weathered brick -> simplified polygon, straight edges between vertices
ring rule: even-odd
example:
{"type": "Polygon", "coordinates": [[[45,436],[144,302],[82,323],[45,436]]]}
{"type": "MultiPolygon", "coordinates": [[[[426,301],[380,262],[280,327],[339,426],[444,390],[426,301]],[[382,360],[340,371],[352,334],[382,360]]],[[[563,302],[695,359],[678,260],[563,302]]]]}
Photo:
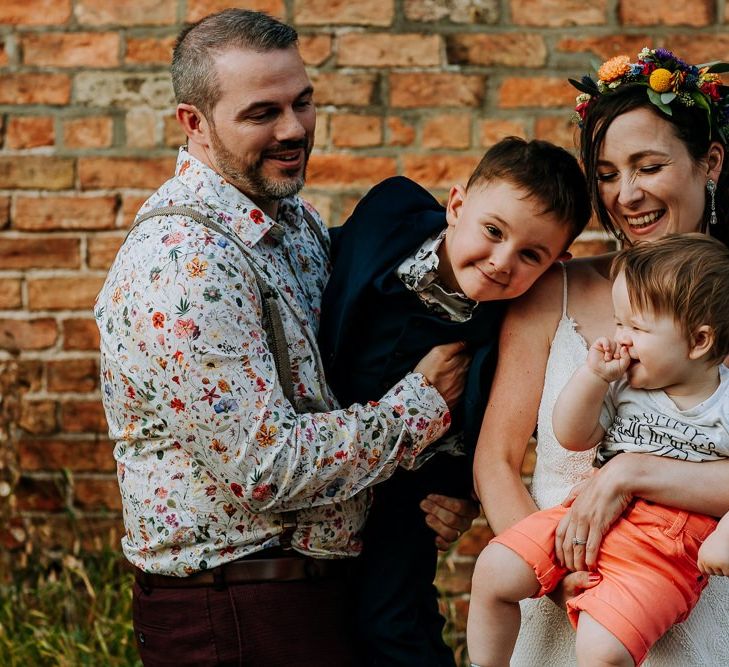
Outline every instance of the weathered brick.
{"type": "Polygon", "coordinates": [[[65,506],[64,484],[60,480],[32,479],[22,476],[15,490],[15,496],[17,500],[17,509],[21,511],[40,511],[49,512],[62,510],[65,506]]]}
{"type": "Polygon", "coordinates": [[[122,217],[123,227],[126,228],[130,227],[136,216],[139,210],[148,198],[147,196],[124,194],[122,198],[122,217]]]}
{"type": "Polygon", "coordinates": [[[371,105],[374,101],[375,86],[377,81],[376,75],[367,73],[344,73],[336,72],[321,72],[312,74],[311,79],[314,86],[314,99],[318,105],[359,106],[371,105]]]}
{"type": "Polygon", "coordinates": [[[172,35],[166,37],[140,38],[128,37],[126,41],[126,49],[124,60],[125,64],[170,64],[171,58],[176,36],[172,35]]]}
{"type": "Polygon", "coordinates": [[[390,103],[393,107],[408,108],[431,107],[477,107],[483,102],[485,77],[481,75],[436,73],[424,72],[400,73],[392,72],[390,76],[390,103]]]}
{"type": "Polygon", "coordinates": [[[46,365],[47,383],[48,392],[74,392],[85,393],[94,391],[98,388],[99,380],[99,370],[98,361],[94,358],[90,359],[84,358],[75,358],[52,361],[48,361],[46,365]]]}
{"type": "Polygon", "coordinates": [[[22,308],[22,291],[21,293],[22,280],[18,278],[0,278],[0,310],[7,310],[22,308]]]}
{"type": "Polygon", "coordinates": [[[133,108],[148,107],[154,109],[167,110],[174,107],[174,97],[169,75],[165,72],[125,72],[119,71],[97,72],[80,71],[74,77],[74,98],[77,104],[94,108],[107,107],[133,108]]]}
{"type": "Polygon", "coordinates": [[[52,117],[46,116],[22,116],[20,117],[12,117],[7,121],[6,140],[6,147],[13,149],[23,149],[53,145],[55,140],[54,127],[54,121],[52,117]]]}
{"type": "Polygon", "coordinates": [[[176,148],[186,143],[186,135],[184,131],[174,115],[168,115],[163,118],[163,136],[164,145],[168,147],[172,147],[176,148]]]}
{"type": "Polygon", "coordinates": [[[437,35],[377,33],[356,33],[352,32],[339,35],[337,42],[337,64],[341,66],[368,67],[388,67],[435,66],[440,63],[441,38],[437,35]]]}
{"type": "Polygon", "coordinates": [[[113,262],[125,236],[124,234],[118,235],[111,235],[107,234],[101,235],[98,234],[88,239],[87,252],[87,264],[90,269],[101,269],[108,270],[113,262]]]}
{"type": "Polygon", "coordinates": [[[70,159],[47,156],[0,156],[0,189],[34,189],[57,190],[73,187],[74,171],[74,161],[70,159]]]}
{"type": "Polygon", "coordinates": [[[506,78],[502,83],[499,90],[499,106],[503,108],[535,107],[542,108],[557,106],[565,106],[569,107],[574,106],[575,90],[565,79],[557,77],[522,77],[520,78],[506,78]]]}
{"type": "Polygon", "coordinates": [[[405,0],[404,6],[406,18],[412,21],[431,22],[446,20],[456,23],[479,24],[494,24],[498,22],[499,16],[499,0],[405,0]]]}
{"type": "Polygon", "coordinates": [[[136,26],[141,25],[167,25],[176,23],[177,4],[176,0],[77,0],[75,4],[75,15],[80,24],[93,26],[104,25],[136,26]]]}
{"type": "Polygon", "coordinates": [[[386,121],[386,144],[392,146],[408,146],[412,144],[415,138],[415,129],[413,125],[402,118],[397,116],[389,116],[386,121]]]}
{"type": "Polygon", "coordinates": [[[396,164],[394,158],[378,157],[363,157],[352,155],[339,154],[341,155],[313,155],[310,159],[307,178],[307,183],[312,187],[324,186],[335,188],[356,185],[369,186],[378,181],[396,174],[396,164]]]}
{"type": "Polygon", "coordinates": [[[155,113],[148,109],[141,108],[129,110],[126,115],[125,123],[126,145],[131,147],[142,148],[149,148],[157,145],[157,117],[155,113]]]}
{"type": "Polygon", "coordinates": [[[26,398],[21,405],[21,412],[18,422],[19,428],[29,434],[36,435],[47,435],[55,432],[58,427],[56,403],[50,400],[38,401],[29,400],[26,398]]]}
{"type": "Polygon", "coordinates": [[[715,4],[713,0],[693,0],[689,2],[685,0],[663,0],[659,3],[654,3],[649,0],[619,0],[617,13],[620,23],[624,25],[651,26],[663,25],[674,26],[682,25],[698,27],[707,26],[713,22],[715,4]]]}
{"type": "Polygon", "coordinates": [[[466,148],[470,146],[471,140],[471,114],[441,114],[424,120],[422,130],[422,146],[429,148],[466,148]]]}
{"type": "Polygon", "coordinates": [[[376,146],[382,144],[382,124],[380,116],[366,116],[350,114],[335,114],[331,119],[331,134],[332,144],[337,147],[357,147],[376,146]]]}
{"type": "Polygon", "coordinates": [[[523,123],[517,120],[497,119],[486,119],[481,121],[479,129],[480,141],[481,146],[487,148],[492,146],[505,137],[512,136],[526,137],[526,129],[523,123]]]}
{"type": "Polygon", "coordinates": [[[10,197],[4,196],[0,196],[0,229],[3,229],[9,226],[10,222],[10,197]]]}
{"type": "Polygon", "coordinates": [[[69,519],[70,513],[56,514],[47,514],[37,517],[27,517],[26,524],[31,523],[31,536],[28,540],[46,550],[62,550],[68,553],[74,553],[80,547],[84,553],[95,553],[110,549],[118,550],[121,537],[125,531],[120,517],[108,517],[109,512],[104,512],[105,516],[98,517],[86,515],[80,521],[77,515],[69,519]]]}
{"type": "Polygon", "coordinates": [[[28,310],[44,310],[91,309],[104,280],[101,276],[78,275],[71,277],[37,278],[31,278],[27,280],[28,292],[28,310]]]}
{"type": "Polygon", "coordinates": [[[5,269],[52,268],[80,268],[80,240],[75,238],[43,237],[35,237],[12,238],[5,236],[0,243],[0,265],[5,269]]]}
{"type": "Polygon", "coordinates": [[[0,24],[21,25],[57,25],[66,23],[71,15],[71,0],[34,0],[31,6],[27,0],[4,0],[0,5],[0,24]]]}
{"type": "Polygon", "coordinates": [[[10,60],[7,44],[5,40],[0,35],[0,67],[5,67],[9,64],[10,60]]]}
{"type": "Polygon", "coordinates": [[[94,319],[88,318],[70,318],[62,321],[63,350],[98,350],[100,341],[98,328],[94,319]]]}
{"type": "Polygon", "coordinates": [[[118,482],[115,478],[109,479],[86,479],[77,477],[74,482],[74,496],[73,501],[75,506],[86,511],[110,510],[121,511],[122,507],[121,499],[118,482]]]}
{"type": "Polygon", "coordinates": [[[308,35],[299,35],[299,49],[304,63],[311,66],[317,66],[321,65],[330,57],[332,50],[332,36],[328,34],[312,34],[308,35]]]}
{"type": "MultiPolygon", "coordinates": [[[[711,39],[697,39],[695,34],[674,34],[666,35],[662,45],[671,50],[684,60],[691,63],[701,63],[710,62],[729,53],[729,35],[725,33],[712,33],[711,39]]],[[[639,50],[632,53],[638,54],[639,50]]],[[[636,60],[633,56],[630,60],[636,60]]]]}
{"type": "Polygon", "coordinates": [[[103,407],[100,401],[79,400],[77,401],[65,401],[60,404],[61,412],[61,428],[64,432],[79,433],[94,432],[108,434],[108,428],[103,407]]]}
{"type": "MultiPolygon", "coordinates": [[[[558,40],[557,49],[564,52],[573,53],[585,52],[593,54],[602,60],[606,60],[615,56],[623,54],[630,56],[631,61],[635,61],[637,55],[644,46],[653,47],[655,41],[653,37],[645,34],[638,35],[610,34],[597,37],[569,37],[558,40]]],[[[585,74],[589,68],[586,60],[585,65],[585,74]]],[[[691,40],[696,40],[694,35],[691,40]]]]}
{"type": "Polygon", "coordinates": [[[616,251],[617,241],[608,239],[602,240],[601,239],[585,240],[580,239],[573,243],[569,250],[575,257],[590,256],[616,251]]]}
{"type": "Polygon", "coordinates": [[[243,6],[247,9],[264,12],[280,19],[284,19],[286,14],[283,0],[246,0],[244,5],[231,2],[231,0],[188,0],[186,4],[187,6],[187,12],[185,18],[186,22],[195,22],[207,15],[221,11],[232,6],[243,6]]]}
{"type": "Polygon", "coordinates": [[[44,367],[44,362],[36,359],[22,359],[18,361],[18,381],[23,388],[30,392],[38,392],[42,390],[43,375],[44,367]]]}
{"type": "Polygon", "coordinates": [[[405,155],[404,160],[404,174],[427,188],[449,188],[454,184],[459,183],[465,186],[472,172],[478,163],[479,158],[469,155],[405,155]]]}
{"type": "Polygon", "coordinates": [[[105,148],[112,145],[113,137],[113,119],[107,116],[87,116],[82,118],[64,119],[63,124],[63,138],[64,146],[68,148],[105,148]]]}
{"type": "Polygon", "coordinates": [[[517,25],[546,26],[561,27],[575,25],[604,25],[607,20],[608,0],[510,0],[512,21],[517,25]]]}
{"type": "Polygon", "coordinates": [[[330,114],[317,110],[317,116],[315,137],[314,146],[315,150],[320,149],[325,153],[329,148],[330,126],[330,114]]]}
{"type": "Polygon", "coordinates": [[[39,350],[53,347],[57,341],[58,335],[56,320],[52,318],[39,318],[35,319],[0,319],[0,350],[39,350]]]}
{"type": "Polygon", "coordinates": [[[470,592],[473,564],[472,562],[457,561],[452,560],[449,568],[439,568],[436,578],[436,584],[439,590],[448,594],[458,594],[470,592]]]}
{"type": "Polygon", "coordinates": [[[71,67],[69,68],[86,67],[102,68],[115,66],[119,64],[119,35],[114,32],[96,33],[80,32],[78,33],[30,33],[22,36],[21,41],[24,64],[34,66],[71,67]]]}
{"type": "Polygon", "coordinates": [[[18,443],[19,464],[24,471],[52,471],[66,469],[76,472],[113,472],[117,468],[112,455],[113,444],[107,440],[93,440],[21,439],[18,443]]]}
{"type": "Polygon", "coordinates": [[[348,0],[294,0],[294,22],[298,25],[329,25],[348,24],[374,26],[387,26],[391,24],[394,16],[394,0],[359,0],[355,3],[348,0]]]}
{"type": "Polygon", "coordinates": [[[311,204],[319,213],[327,226],[332,226],[332,197],[327,194],[305,190],[302,194],[304,200],[311,204]]]}
{"type": "Polygon", "coordinates": [[[152,188],[157,187],[170,178],[174,172],[175,158],[127,158],[83,157],[78,160],[79,181],[82,189],[115,188],[152,188]]]}
{"type": "Polygon", "coordinates": [[[119,206],[119,199],[115,196],[60,196],[36,197],[18,196],[16,200],[13,228],[30,231],[67,230],[87,230],[110,229],[115,227],[116,212],[119,206]]]}
{"type": "Polygon", "coordinates": [[[513,67],[541,67],[546,63],[547,51],[543,36],[535,34],[512,33],[498,34],[478,34],[470,33],[449,35],[446,40],[448,62],[452,64],[493,66],[498,65],[513,67]]]}
{"type": "Polygon", "coordinates": [[[35,73],[25,72],[23,73],[4,73],[0,80],[0,104],[11,105],[29,105],[36,104],[55,105],[59,106],[68,104],[70,100],[71,84],[70,77],[66,74],[35,73]]]}
{"type": "Polygon", "coordinates": [[[550,141],[567,149],[574,152],[578,144],[579,134],[579,129],[577,125],[571,121],[570,114],[564,114],[559,116],[541,116],[537,118],[535,122],[534,133],[535,138],[550,141]]]}
{"type": "Polygon", "coordinates": [[[458,541],[456,548],[456,552],[462,556],[478,556],[483,549],[494,536],[494,532],[483,518],[479,518],[473,524],[469,530],[464,533],[458,541]]]}

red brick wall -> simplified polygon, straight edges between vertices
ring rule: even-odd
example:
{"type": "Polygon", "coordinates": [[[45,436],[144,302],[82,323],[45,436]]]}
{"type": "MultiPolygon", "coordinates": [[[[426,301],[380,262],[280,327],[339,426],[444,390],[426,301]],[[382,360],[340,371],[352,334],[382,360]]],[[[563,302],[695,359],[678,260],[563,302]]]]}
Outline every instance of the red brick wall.
{"type": "MultiPolygon", "coordinates": [[[[18,508],[41,527],[46,544],[68,544],[70,516],[89,539],[118,526],[119,499],[98,389],[97,335],[91,312],[92,303],[126,228],[143,199],[171,174],[181,134],[174,120],[167,66],[173,41],[182,24],[230,5],[223,0],[1,0],[0,5],[0,356],[17,350],[29,389],[20,418],[18,508]]],[[[315,84],[320,116],[306,193],[331,223],[341,222],[360,195],[375,181],[398,172],[409,175],[442,196],[453,182],[465,180],[484,149],[506,133],[542,138],[573,147],[573,130],[568,121],[575,92],[564,79],[587,72],[591,61],[625,51],[633,57],[643,45],[670,47],[692,62],[729,58],[729,5],[722,0],[251,0],[247,7],[268,11],[296,25],[301,35],[301,49],[315,84]]],[[[484,538],[475,531],[443,570],[442,583],[462,606],[460,594],[467,592],[471,560],[484,538]]],[[[588,254],[606,248],[594,230],[576,246],[588,254]]]]}

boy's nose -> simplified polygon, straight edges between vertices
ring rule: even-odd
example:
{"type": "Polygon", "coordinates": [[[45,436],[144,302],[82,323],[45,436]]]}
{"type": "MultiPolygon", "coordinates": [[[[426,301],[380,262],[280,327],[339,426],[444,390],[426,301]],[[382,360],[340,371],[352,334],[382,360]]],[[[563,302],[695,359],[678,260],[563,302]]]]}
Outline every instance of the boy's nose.
{"type": "Polygon", "coordinates": [[[495,272],[502,273],[510,273],[510,268],[512,259],[510,252],[500,251],[495,251],[491,256],[489,261],[495,272]]]}

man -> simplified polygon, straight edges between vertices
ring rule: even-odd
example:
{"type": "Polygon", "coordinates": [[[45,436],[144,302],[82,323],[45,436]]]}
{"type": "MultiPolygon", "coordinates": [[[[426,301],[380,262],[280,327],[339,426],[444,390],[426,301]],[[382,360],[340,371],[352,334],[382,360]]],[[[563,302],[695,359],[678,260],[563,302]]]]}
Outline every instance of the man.
{"type": "Polygon", "coordinates": [[[469,362],[460,342],[435,349],[377,402],[340,409],[325,382],[316,340],[321,295],[329,273],[328,240],[319,216],[295,195],[303,185],[315,127],[314,93],[297,50],[295,30],[261,13],[232,9],[208,17],[180,34],[171,65],[179,120],[189,140],[180,151],[175,174],[145,204],[98,297],[96,315],[100,330],[103,397],[115,449],[125,519],[124,554],[139,569],[134,594],[134,627],[144,665],[353,665],[341,565],[361,550],[359,537],[368,504],[367,487],[390,476],[399,465],[412,466],[416,455],[445,432],[469,362]]]}

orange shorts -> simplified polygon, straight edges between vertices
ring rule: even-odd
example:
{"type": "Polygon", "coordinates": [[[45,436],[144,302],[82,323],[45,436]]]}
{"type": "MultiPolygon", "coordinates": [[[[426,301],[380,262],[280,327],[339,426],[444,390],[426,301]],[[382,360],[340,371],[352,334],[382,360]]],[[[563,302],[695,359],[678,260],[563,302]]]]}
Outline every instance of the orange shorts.
{"type": "MultiPolygon", "coordinates": [[[[639,666],[644,659],[649,649],[673,624],[683,621],[694,607],[708,579],[697,568],[698,550],[704,540],[716,527],[717,519],[705,515],[685,512],[639,499],[632,502],[603,539],[595,569],[602,577],[600,582],[567,602],[569,620],[576,629],[580,611],[585,611],[621,641],[639,666]]],[[[555,558],[554,537],[558,523],[568,510],[561,505],[530,515],[492,540],[511,549],[533,567],[541,587],[535,598],[551,592],[568,572],[555,558]]]]}

